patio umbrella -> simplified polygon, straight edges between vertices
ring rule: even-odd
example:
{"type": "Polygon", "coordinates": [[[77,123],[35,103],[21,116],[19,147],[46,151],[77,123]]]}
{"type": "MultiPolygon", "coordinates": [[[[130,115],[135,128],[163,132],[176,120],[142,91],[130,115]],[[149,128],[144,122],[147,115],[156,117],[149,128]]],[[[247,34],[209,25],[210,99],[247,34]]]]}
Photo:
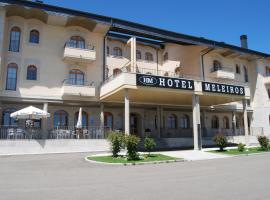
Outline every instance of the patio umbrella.
{"type": "Polygon", "coordinates": [[[25,108],[10,114],[10,115],[12,118],[23,119],[37,119],[46,118],[50,117],[50,115],[49,113],[45,111],[32,106],[30,106],[25,108]]]}
{"type": "Polygon", "coordinates": [[[82,108],[80,108],[79,111],[78,118],[76,126],[76,128],[81,129],[82,127],[82,108]]]}

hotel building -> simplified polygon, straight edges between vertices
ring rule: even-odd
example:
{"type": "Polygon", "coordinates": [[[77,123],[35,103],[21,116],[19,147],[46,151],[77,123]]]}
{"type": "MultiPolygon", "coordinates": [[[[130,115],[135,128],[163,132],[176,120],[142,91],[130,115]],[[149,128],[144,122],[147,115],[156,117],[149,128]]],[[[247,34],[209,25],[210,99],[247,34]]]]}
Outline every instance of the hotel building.
{"type": "Polygon", "coordinates": [[[33,120],[35,131],[39,133],[31,136],[32,139],[44,140],[73,138],[72,134],[77,121],[79,108],[83,109],[82,120],[86,138],[104,138],[108,130],[122,131],[127,134],[135,134],[142,138],[148,135],[155,138],[160,148],[174,148],[193,147],[198,150],[203,145],[211,145],[214,134],[221,133],[226,134],[231,142],[253,143],[259,133],[268,135],[270,130],[269,120],[270,108],[270,55],[249,49],[246,34],[240,37],[241,46],[236,46],[225,43],[169,31],[119,19],[48,5],[39,1],[0,0],[0,104],[1,140],[10,139],[25,139],[28,131],[25,120],[17,120],[10,117],[10,113],[31,105],[48,111],[51,115],[49,119],[33,120]]]}

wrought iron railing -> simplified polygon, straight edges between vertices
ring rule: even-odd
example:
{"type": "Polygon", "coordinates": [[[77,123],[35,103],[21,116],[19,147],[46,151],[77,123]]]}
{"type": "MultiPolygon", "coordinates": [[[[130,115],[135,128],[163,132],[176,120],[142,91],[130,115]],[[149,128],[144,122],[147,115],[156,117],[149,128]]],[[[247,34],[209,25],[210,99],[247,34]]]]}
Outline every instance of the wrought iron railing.
{"type": "Polygon", "coordinates": [[[88,82],[90,81],[78,80],[68,79],[64,79],[62,83],[64,84],[62,85],[66,85],[79,86],[86,86],[93,87],[95,86],[95,82],[94,81],[88,82]]]}
{"type": "Polygon", "coordinates": [[[64,47],[79,49],[86,50],[93,50],[91,51],[95,50],[95,46],[94,46],[90,44],[79,44],[72,41],[68,41],[66,42],[64,47]]]}

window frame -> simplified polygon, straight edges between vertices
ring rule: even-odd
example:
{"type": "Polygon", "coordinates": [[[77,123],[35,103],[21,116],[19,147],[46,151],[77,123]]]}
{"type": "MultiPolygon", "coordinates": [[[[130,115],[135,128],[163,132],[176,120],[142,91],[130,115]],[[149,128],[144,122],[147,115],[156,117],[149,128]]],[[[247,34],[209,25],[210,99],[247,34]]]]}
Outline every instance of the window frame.
{"type": "Polygon", "coordinates": [[[65,127],[64,128],[68,127],[69,119],[69,117],[68,112],[67,112],[64,110],[58,110],[54,112],[53,117],[53,127],[56,128],[61,128],[65,127]],[[55,124],[56,116],[59,115],[58,118],[60,121],[60,125],[58,125],[59,123],[59,121],[57,125],[55,124]],[[64,117],[65,120],[65,124],[62,125],[62,121],[64,115],[65,119],[64,117]]]}
{"type": "Polygon", "coordinates": [[[26,80],[34,81],[37,80],[37,67],[34,65],[28,65],[27,68],[26,80]],[[31,71],[30,68],[34,69],[31,73],[35,72],[34,77],[33,79],[32,75],[34,75],[29,73],[31,71]]]}
{"type": "Polygon", "coordinates": [[[177,129],[177,116],[174,114],[170,114],[167,118],[167,125],[168,129],[177,129]]]}
{"type": "Polygon", "coordinates": [[[114,57],[123,57],[123,52],[122,48],[118,47],[114,47],[113,50],[113,52],[112,53],[114,57]]]}
{"type": "Polygon", "coordinates": [[[85,76],[84,72],[78,69],[71,69],[69,72],[69,74],[68,83],[72,85],[85,85],[85,76]],[[81,76],[82,76],[82,79],[78,77],[81,76]],[[75,75],[74,76],[74,77],[71,76],[75,75]]]}
{"type": "Polygon", "coordinates": [[[18,65],[15,63],[9,63],[7,67],[6,80],[6,89],[4,90],[12,91],[16,91],[17,87],[18,71],[18,65]],[[13,87],[11,88],[7,87],[9,86],[9,83],[8,83],[10,79],[9,76],[9,69],[13,69],[11,68],[16,69],[16,73],[15,76],[16,74],[15,78],[12,79],[15,79],[15,84],[13,89],[13,87]]]}
{"type": "Polygon", "coordinates": [[[31,44],[39,44],[40,42],[40,32],[36,29],[32,29],[29,34],[29,41],[27,41],[31,44]]]}
{"type": "Polygon", "coordinates": [[[150,52],[146,52],[145,55],[145,61],[150,62],[154,62],[154,58],[152,53],[150,52]]]}
{"type": "Polygon", "coordinates": [[[21,30],[18,26],[15,26],[10,29],[9,38],[9,51],[12,52],[18,52],[16,53],[20,52],[21,35],[22,31],[21,30]],[[20,34],[17,37],[16,33],[20,34]],[[16,43],[16,45],[14,48],[14,43],[16,43]],[[12,38],[15,37],[14,39],[12,38]]]}

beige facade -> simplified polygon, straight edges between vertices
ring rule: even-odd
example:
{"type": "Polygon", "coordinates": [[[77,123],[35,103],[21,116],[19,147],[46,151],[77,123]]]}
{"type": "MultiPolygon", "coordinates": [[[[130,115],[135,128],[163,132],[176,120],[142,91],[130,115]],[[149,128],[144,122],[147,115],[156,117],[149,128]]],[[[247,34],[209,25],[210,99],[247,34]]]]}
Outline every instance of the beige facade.
{"type": "MultiPolygon", "coordinates": [[[[13,5],[2,3],[0,13],[0,99],[1,111],[0,120],[3,126],[13,125],[12,120],[8,118],[8,112],[32,105],[41,108],[48,103],[48,110],[52,115],[40,128],[47,133],[54,129],[59,123],[68,127],[74,127],[76,123],[76,114],[81,106],[85,114],[85,127],[99,127],[108,126],[113,129],[142,136],[150,135],[156,138],[194,138],[194,148],[199,148],[197,140],[200,134],[205,138],[211,137],[217,133],[223,133],[231,136],[236,135],[245,135],[247,140],[248,135],[268,134],[270,108],[268,92],[269,82],[264,68],[270,65],[269,59],[250,51],[246,52],[243,48],[215,47],[209,45],[193,43],[186,41],[180,42],[160,41],[134,35],[119,33],[110,34],[111,24],[100,19],[58,12],[47,11],[41,8],[28,8],[22,5],[13,5]],[[169,78],[168,85],[173,80],[182,85],[180,89],[165,87],[153,87],[138,84],[138,75],[169,78]],[[204,91],[203,86],[205,82],[222,85],[210,87],[212,91],[204,91]],[[31,33],[34,29],[39,33],[38,40],[31,41],[31,33]],[[195,84],[193,89],[188,91],[186,83],[181,81],[190,81],[195,84]],[[29,70],[28,66],[34,66],[36,70],[33,75],[29,70]],[[239,87],[243,87],[244,95],[239,94],[239,87]],[[14,27],[19,31],[19,36],[13,33],[14,27]],[[235,90],[231,92],[230,86],[238,86],[235,90]],[[57,115],[57,111],[65,111],[61,114],[57,115]],[[245,107],[247,101],[251,103],[245,107]],[[9,71],[10,66],[14,67],[9,71]]],[[[19,121],[20,126],[25,126],[23,121],[19,121]]]]}

